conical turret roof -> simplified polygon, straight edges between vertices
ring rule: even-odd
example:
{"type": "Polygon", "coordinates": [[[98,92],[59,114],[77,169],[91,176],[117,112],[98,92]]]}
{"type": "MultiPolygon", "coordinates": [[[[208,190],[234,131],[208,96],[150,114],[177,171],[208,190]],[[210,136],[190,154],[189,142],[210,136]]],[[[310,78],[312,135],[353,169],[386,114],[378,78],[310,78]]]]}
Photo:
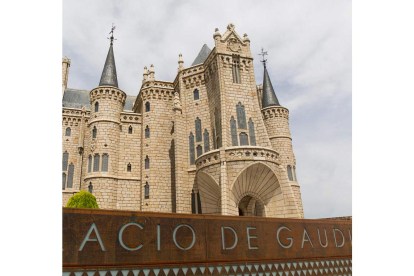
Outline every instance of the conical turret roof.
{"type": "Polygon", "coordinates": [[[199,64],[204,63],[204,62],[207,58],[211,52],[211,49],[205,44],[204,44],[196,58],[193,62],[191,66],[199,64]]]}
{"type": "Polygon", "coordinates": [[[99,86],[111,86],[118,87],[118,85],[116,69],[112,43],[111,43],[107,56],[106,60],[101,77],[99,84],[99,86]]]}
{"type": "Polygon", "coordinates": [[[277,98],[275,93],[270,79],[268,73],[266,66],[264,66],[264,72],[263,85],[262,104],[262,108],[265,108],[271,106],[280,106],[280,104],[277,98]]]}

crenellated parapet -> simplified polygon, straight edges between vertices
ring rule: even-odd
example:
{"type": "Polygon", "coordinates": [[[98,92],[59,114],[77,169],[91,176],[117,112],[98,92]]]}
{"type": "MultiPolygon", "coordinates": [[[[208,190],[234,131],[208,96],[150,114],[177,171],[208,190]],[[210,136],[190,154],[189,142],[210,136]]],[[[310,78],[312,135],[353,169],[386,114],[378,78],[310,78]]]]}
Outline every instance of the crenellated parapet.
{"type": "Polygon", "coordinates": [[[78,109],[68,108],[63,108],[62,111],[62,121],[63,125],[70,126],[77,126],[81,124],[82,118],[85,118],[85,122],[89,122],[88,121],[90,117],[90,111],[78,109]]]}
{"type": "Polygon", "coordinates": [[[289,120],[289,111],[287,108],[280,106],[270,106],[272,107],[263,108],[262,111],[263,119],[266,120],[270,118],[278,117],[279,118],[284,118],[288,120],[289,120]]]}
{"type": "Polygon", "coordinates": [[[116,101],[120,103],[124,106],[126,99],[126,93],[121,90],[118,88],[110,86],[100,86],[90,91],[90,100],[91,104],[95,102],[97,100],[103,99],[107,99],[116,101]]]}

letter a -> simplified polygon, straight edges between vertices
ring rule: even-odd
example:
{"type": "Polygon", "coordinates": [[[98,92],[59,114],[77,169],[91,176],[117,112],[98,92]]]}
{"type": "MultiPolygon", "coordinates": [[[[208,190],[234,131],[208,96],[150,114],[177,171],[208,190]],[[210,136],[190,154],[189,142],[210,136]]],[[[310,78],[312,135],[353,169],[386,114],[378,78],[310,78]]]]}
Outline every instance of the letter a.
{"type": "Polygon", "coordinates": [[[105,251],[105,249],[101,239],[97,228],[95,224],[96,223],[93,223],[83,241],[78,251],[82,251],[85,244],[89,241],[98,241],[101,247],[102,251],[105,251]],[[96,233],[97,239],[93,238],[90,238],[90,236],[92,232],[93,229],[96,233]]]}
{"type": "Polygon", "coordinates": [[[310,243],[313,249],[313,247],[314,247],[310,238],[306,230],[306,228],[304,228],[302,243],[301,249],[302,248],[304,248],[304,242],[306,241],[310,242],[310,243]],[[307,238],[305,240],[305,236],[306,234],[307,238]]]}

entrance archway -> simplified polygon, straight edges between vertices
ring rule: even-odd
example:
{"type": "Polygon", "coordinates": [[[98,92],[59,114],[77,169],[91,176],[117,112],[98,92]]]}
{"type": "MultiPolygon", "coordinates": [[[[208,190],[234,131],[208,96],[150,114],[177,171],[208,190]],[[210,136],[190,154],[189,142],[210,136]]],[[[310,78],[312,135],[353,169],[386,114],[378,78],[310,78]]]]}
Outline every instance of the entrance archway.
{"type": "Polygon", "coordinates": [[[265,216],[264,211],[264,204],[258,199],[252,196],[248,195],[247,195],[241,199],[238,206],[239,212],[239,216],[256,216],[263,217],[265,216]]]}
{"type": "Polygon", "coordinates": [[[257,162],[247,167],[242,171],[239,174],[234,181],[231,190],[231,196],[233,203],[230,212],[235,215],[244,216],[253,216],[266,217],[268,212],[272,215],[273,209],[268,210],[270,201],[275,199],[275,197],[278,190],[280,194],[280,184],[275,174],[270,167],[263,163],[257,162]]]}

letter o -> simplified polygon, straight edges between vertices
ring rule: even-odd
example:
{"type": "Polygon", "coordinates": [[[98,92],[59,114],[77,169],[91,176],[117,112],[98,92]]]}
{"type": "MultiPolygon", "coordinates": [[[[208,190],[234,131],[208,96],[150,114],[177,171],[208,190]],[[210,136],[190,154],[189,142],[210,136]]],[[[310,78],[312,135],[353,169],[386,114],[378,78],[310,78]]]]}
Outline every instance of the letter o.
{"type": "Polygon", "coordinates": [[[193,229],[190,225],[186,224],[180,224],[174,229],[173,236],[173,240],[176,246],[182,250],[188,250],[192,248],[195,243],[196,239],[195,233],[193,229]],[[192,243],[187,247],[185,248],[179,245],[176,240],[176,234],[179,228],[183,227],[184,226],[185,226],[189,228],[192,231],[193,237],[192,243]]]}
{"type": "Polygon", "coordinates": [[[286,239],[290,240],[289,246],[288,244],[287,246],[281,243],[279,236],[281,230],[285,229],[289,231],[292,231],[287,227],[283,226],[279,228],[277,232],[277,239],[279,244],[284,248],[290,248],[292,246],[293,242],[293,238],[288,238],[286,239]]]}
{"type": "Polygon", "coordinates": [[[120,229],[119,236],[119,241],[122,247],[126,249],[126,250],[133,251],[140,249],[143,245],[142,243],[136,247],[135,248],[131,248],[125,245],[122,238],[123,231],[129,226],[132,225],[134,225],[138,227],[142,230],[144,228],[138,223],[131,222],[126,224],[120,229]]]}

